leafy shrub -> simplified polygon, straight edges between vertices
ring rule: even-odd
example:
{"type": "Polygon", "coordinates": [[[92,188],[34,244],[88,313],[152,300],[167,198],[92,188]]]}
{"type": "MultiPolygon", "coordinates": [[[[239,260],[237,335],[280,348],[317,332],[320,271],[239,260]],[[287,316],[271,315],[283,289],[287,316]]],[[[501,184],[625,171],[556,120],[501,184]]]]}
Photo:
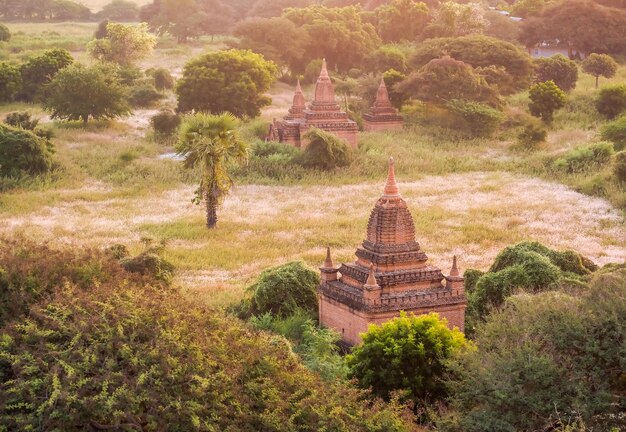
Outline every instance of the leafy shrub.
{"type": "Polygon", "coordinates": [[[173,136],[176,132],[182,121],[181,117],[176,113],[172,111],[168,110],[162,110],[151,118],[151,123],[153,128],[157,135],[164,137],[168,137],[173,136]]]}
{"type": "Polygon", "coordinates": [[[24,174],[35,175],[44,173],[48,171],[52,168],[52,163],[53,145],[48,141],[27,130],[19,129],[4,125],[0,125],[0,176],[19,176],[24,174]]]}
{"type": "Polygon", "coordinates": [[[130,92],[129,99],[132,105],[136,107],[149,107],[153,105],[165,96],[157,90],[153,85],[146,85],[144,84],[131,88],[130,92]]]}
{"type": "Polygon", "coordinates": [[[562,157],[558,159],[554,162],[554,167],[569,174],[592,171],[599,168],[609,163],[614,152],[612,143],[601,142],[596,144],[582,147],[578,147],[568,152],[562,157]]]}
{"type": "Polygon", "coordinates": [[[149,71],[149,75],[153,77],[154,81],[154,85],[156,89],[160,90],[173,89],[174,87],[174,79],[169,70],[164,68],[157,68],[149,71]]]}
{"type": "Polygon", "coordinates": [[[131,258],[124,258],[120,261],[120,265],[127,271],[131,273],[137,273],[143,275],[147,275],[156,280],[162,281],[168,284],[171,283],[174,273],[174,266],[157,254],[148,251],[131,258]]]}
{"type": "Polygon", "coordinates": [[[263,271],[256,282],[246,289],[251,295],[248,313],[254,315],[261,315],[267,313],[283,318],[293,315],[300,309],[306,311],[312,319],[317,319],[318,304],[317,295],[317,288],[319,284],[319,274],[309,269],[302,262],[293,262],[263,271]]]}
{"type": "Polygon", "coordinates": [[[298,149],[292,146],[287,144],[269,141],[268,142],[258,141],[252,148],[252,156],[259,157],[269,157],[273,155],[284,155],[292,157],[300,153],[298,149]]]}
{"type": "Polygon", "coordinates": [[[447,394],[447,390],[441,379],[447,371],[446,361],[465,347],[466,343],[463,333],[456,329],[450,330],[445,319],[440,319],[436,313],[418,316],[401,312],[401,316],[379,325],[370,325],[368,331],[362,335],[364,341],[355,347],[352,352],[346,359],[350,372],[350,377],[357,378],[359,387],[372,389],[373,394],[388,400],[394,391],[400,391],[403,398],[416,403],[421,408],[433,402],[443,399],[447,394]]]}
{"type": "Polygon", "coordinates": [[[269,122],[264,119],[258,118],[244,122],[240,128],[240,130],[243,138],[251,142],[257,141],[259,140],[264,141],[267,135],[269,127],[269,122]]]}
{"type": "Polygon", "coordinates": [[[540,118],[547,123],[552,122],[554,111],[565,106],[566,97],[563,91],[552,81],[547,81],[542,83],[538,83],[530,87],[529,92],[530,101],[529,108],[532,115],[540,118]]]}
{"type": "Polygon", "coordinates": [[[578,77],[578,68],[575,62],[561,54],[557,54],[549,58],[541,58],[535,59],[535,73],[537,82],[553,81],[556,85],[564,91],[567,92],[575,88],[578,77]]]}
{"type": "Polygon", "coordinates": [[[3,41],[8,42],[11,38],[11,34],[9,28],[5,25],[1,23],[0,24],[0,41],[3,41]]]}
{"type": "Polygon", "coordinates": [[[446,107],[463,120],[459,125],[460,129],[464,130],[475,136],[490,136],[498,129],[503,119],[503,114],[499,111],[487,105],[477,102],[458,100],[453,100],[445,105],[446,107]]]}
{"type": "Polygon", "coordinates": [[[5,62],[0,62],[0,102],[9,102],[13,101],[15,97],[20,90],[22,85],[21,75],[18,67],[5,62]]]}
{"type": "Polygon", "coordinates": [[[44,93],[45,85],[49,83],[59,71],[72,64],[74,60],[71,54],[66,49],[50,49],[41,54],[30,57],[20,68],[22,83],[22,88],[19,94],[19,98],[28,102],[37,101],[41,99],[44,93]]]}
{"type": "Polygon", "coordinates": [[[571,250],[561,251],[555,251],[537,242],[522,242],[506,248],[498,254],[493,264],[487,273],[473,278],[474,288],[468,291],[468,307],[466,315],[466,333],[471,335],[478,324],[494,309],[501,307],[507,298],[519,291],[537,292],[554,289],[562,281],[580,282],[596,268],[594,264],[584,258],[579,254],[571,250]]]}
{"type": "Polygon", "coordinates": [[[484,272],[474,269],[466,269],[463,275],[464,279],[464,288],[467,293],[471,293],[475,289],[477,281],[484,275],[484,272]]]}
{"type": "Polygon", "coordinates": [[[349,165],[352,160],[352,152],[348,144],[336,136],[328,132],[316,128],[312,128],[304,135],[304,139],[309,142],[298,161],[302,166],[309,168],[317,168],[325,170],[331,170],[335,168],[349,165]]]}
{"type": "Polygon", "coordinates": [[[612,86],[608,86],[601,89],[596,100],[596,107],[598,112],[609,118],[614,118],[626,110],[626,85],[616,85],[612,86]]]}
{"type": "Polygon", "coordinates": [[[453,360],[450,386],[454,389],[451,399],[450,415],[437,430],[477,432],[481,431],[582,430],[621,430],[625,422],[614,413],[623,412],[626,405],[622,342],[626,336],[626,269],[611,269],[595,276],[590,285],[576,297],[559,292],[549,292],[532,295],[523,294],[509,298],[501,311],[494,312],[476,332],[476,342],[480,349],[464,352],[453,360]],[[568,417],[581,420],[586,424],[586,428],[561,428],[568,417]]]}
{"type": "Polygon", "coordinates": [[[40,120],[36,119],[32,119],[30,112],[13,112],[6,115],[4,122],[10,126],[21,129],[30,130],[34,130],[37,126],[40,120]]]}
{"type": "MultiPolygon", "coordinates": [[[[49,430],[142,430],[146,432],[168,430],[274,431],[278,432],[328,430],[409,432],[415,430],[409,421],[402,420],[399,406],[364,402],[365,393],[343,383],[325,382],[302,366],[282,337],[267,335],[244,326],[239,320],[223,317],[220,312],[197,306],[177,291],[135,278],[115,279],[99,283],[88,283],[84,289],[71,281],[52,285],[53,293],[30,308],[28,320],[14,320],[5,324],[0,332],[0,422],[5,430],[39,430],[44,423],[49,430]]],[[[28,271],[20,275],[28,279],[28,271]]],[[[11,261],[21,261],[17,255],[11,261]]]]}
{"type": "Polygon", "coordinates": [[[626,151],[621,151],[615,155],[615,160],[613,169],[616,177],[621,183],[626,183],[626,151]]]}
{"type": "Polygon", "coordinates": [[[317,78],[319,77],[320,71],[322,67],[322,59],[314,59],[306,66],[303,78],[303,82],[311,84],[316,82],[317,78]]]}
{"type": "Polygon", "coordinates": [[[626,148],[626,115],[604,125],[601,129],[601,139],[613,142],[616,151],[626,148]]]}
{"type": "Polygon", "coordinates": [[[532,150],[545,141],[547,136],[547,131],[544,125],[536,119],[530,118],[524,124],[521,130],[517,136],[517,141],[520,147],[527,150],[532,150]]]}

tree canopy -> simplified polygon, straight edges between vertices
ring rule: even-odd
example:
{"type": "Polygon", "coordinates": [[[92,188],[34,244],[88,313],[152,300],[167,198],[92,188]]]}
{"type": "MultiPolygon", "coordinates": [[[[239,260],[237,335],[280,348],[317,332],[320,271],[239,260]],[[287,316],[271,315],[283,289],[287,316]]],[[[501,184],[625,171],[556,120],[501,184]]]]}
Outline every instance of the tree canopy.
{"type": "Polygon", "coordinates": [[[126,98],[126,91],[119,81],[116,68],[108,65],[96,65],[88,67],[78,64],[74,64],[61,70],[47,86],[43,105],[45,109],[51,113],[51,117],[66,120],[81,120],[86,124],[90,118],[97,119],[110,119],[129,114],[130,110],[126,98]]]}
{"type": "Polygon", "coordinates": [[[592,75],[596,78],[595,85],[598,88],[599,77],[602,76],[606,78],[612,78],[616,73],[618,65],[612,57],[606,54],[601,54],[591,53],[582,63],[582,70],[586,73],[592,75]]]}
{"type": "Polygon", "coordinates": [[[49,83],[60,70],[72,64],[74,60],[71,54],[66,49],[52,49],[46,51],[41,54],[30,57],[26,62],[21,65],[20,70],[22,81],[22,87],[18,97],[27,101],[33,101],[41,98],[44,86],[49,83]]]}
{"type": "Polygon", "coordinates": [[[429,18],[429,11],[427,7],[424,3],[413,0],[391,0],[391,1],[376,8],[373,13],[376,29],[383,41],[390,42],[395,42],[405,40],[410,41],[414,41],[422,31],[429,18]]]}
{"type": "Polygon", "coordinates": [[[178,82],[176,89],[178,97],[178,109],[184,112],[193,110],[217,113],[227,111],[239,116],[257,117],[260,113],[260,109],[272,101],[264,94],[269,88],[277,72],[276,66],[260,55],[249,51],[232,49],[224,51],[211,52],[192,60],[185,65],[182,76],[178,82]]]}
{"type": "Polygon", "coordinates": [[[143,23],[138,25],[131,24],[111,23],[107,24],[105,37],[99,39],[95,39],[88,44],[88,49],[92,57],[104,61],[116,63],[122,66],[128,66],[144,58],[151,53],[156,43],[156,37],[150,33],[147,24],[143,23]]]}
{"type": "Polygon", "coordinates": [[[35,175],[44,173],[48,171],[52,168],[52,161],[53,147],[50,142],[36,135],[30,131],[0,124],[0,176],[14,177],[18,177],[25,174],[30,175],[35,175]]]}
{"type": "Polygon", "coordinates": [[[535,60],[535,78],[537,82],[543,82],[551,80],[561,89],[566,92],[575,88],[578,77],[578,67],[576,63],[561,54],[560,54],[547,58],[540,58],[535,60]]]}

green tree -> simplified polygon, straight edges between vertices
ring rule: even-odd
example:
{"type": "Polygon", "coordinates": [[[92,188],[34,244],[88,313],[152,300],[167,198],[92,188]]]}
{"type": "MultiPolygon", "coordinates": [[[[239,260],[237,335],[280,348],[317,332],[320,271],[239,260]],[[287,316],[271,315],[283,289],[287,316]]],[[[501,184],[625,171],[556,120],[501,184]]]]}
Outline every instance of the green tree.
{"type": "Polygon", "coordinates": [[[217,208],[229,191],[233,183],[229,170],[229,164],[236,162],[243,162],[247,161],[250,146],[240,138],[237,131],[238,121],[232,114],[226,113],[219,115],[213,115],[200,112],[189,116],[185,119],[180,127],[179,140],[176,146],[176,150],[180,156],[184,158],[183,164],[185,168],[199,170],[200,182],[194,201],[198,204],[204,200],[206,207],[206,224],[208,228],[214,228],[217,223],[217,208]]]}
{"type": "Polygon", "coordinates": [[[405,74],[407,70],[407,56],[403,49],[396,45],[382,45],[373,52],[370,55],[367,62],[369,70],[380,73],[392,69],[405,74]]]}
{"type": "Polygon", "coordinates": [[[472,35],[456,38],[437,38],[427,40],[418,45],[410,59],[411,66],[418,70],[432,60],[448,55],[453,58],[464,62],[476,69],[481,68],[496,68],[504,72],[500,74],[500,78],[492,83],[498,86],[499,92],[506,95],[514,93],[525,88],[530,84],[533,71],[532,61],[526,52],[512,43],[481,35],[472,35]]]}
{"type": "Polygon", "coordinates": [[[238,116],[247,116],[254,117],[260,115],[260,109],[270,103],[271,99],[264,95],[273,81],[277,71],[274,64],[264,59],[261,55],[248,51],[231,49],[226,51],[211,52],[192,60],[185,65],[182,76],[178,82],[176,88],[179,110],[185,112],[193,110],[217,113],[228,111],[238,116]]]}
{"type": "Polygon", "coordinates": [[[626,85],[615,85],[602,88],[599,92],[596,102],[596,108],[598,112],[609,118],[614,118],[626,110],[626,85]]]}
{"type": "Polygon", "coordinates": [[[626,411],[623,341],[626,336],[626,269],[608,269],[595,275],[590,285],[573,296],[560,291],[541,293],[536,295],[522,294],[511,297],[501,311],[494,312],[485,324],[479,327],[476,336],[478,350],[465,352],[455,358],[451,366],[451,417],[441,425],[443,430],[458,430],[470,432],[497,431],[576,430],[565,428],[567,421],[582,420],[586,426],[585,430],[620,430],[624,421],[613,414],[626,411]]]}
{"type": "Polygon", "coordinates": [[[135,2],[127,0],[112,0],[110,3],[106,4],[98,14],[98,18],[119,22],[132,22],[137,21],[139,13],[139,8],[135,2]]]}
{"type": "Polygon", "coordinates": [[[511,6],[511,13],[515,16],[526,18],[533,16],[539,15],[542,11],[546,4],[546,0],[518,0],[511,6]]]}
{"type": "Polygon", "coordinates": [[[560,88],[564,91],[567,92],[575,88],[578,77],[578,68],[575,62],[567,58],[561,54],[556,55],[548,58],[540,58],[535,60],[535,77],[537,82],[543,82],[551,80],[560,88]]]}
{"type": "Polygon", "coordinates": [[[256,0],[248,16],[253,17],[261,17],[266,18],[279,17],[285,8],[303,8],[309,6],[314,3],[314,0],[256,0]]]}
{"type": "Polygon", "coordinates": [[[626,10],[611,8],[600,5],[596,2],[585,0],[569,0],[562,2],[556,2],[544,8],[541,15],[529,18],[522,23],[522,30],[520,36],[520,41],[530,47],[545,41],[557,41],[569,49],[568,57],[573,58],[576,51],[586,54],[594,52],[621,53],[626,49],[626,10]]]}
{"type": "Polygon", "coordinates": [[[462,61],[456,60],[448,56],[437,59],[433,59],[417,71],[409,75],[405,81],[397,85],[397,90],[427,102],[444,103],[455,99],[462,100],[480,101],[497,103],[497,95],[493,88],[487,84],[483,77],[476,73],[472,67],[462,61]]]}
{"type": "Polygon", "coordinates": [[[18,177],[25,174],[32,175],[42,174],[48,171],[52,168],[52,161],[53,147],[50,142],[42,138],[27,130],[14,128],[10,126],[0,124],[0,176],[13,177],[18,177]]]}
{"type": "Polygon", "coordinates": [[[129,66],[149,55],[152,51],[156,43],[156,37],[150,33],[147,24],[143,23],[138,25],[131,24],[109,23],[107,26],[106,36],[100,39],[95,39],[88,43],[87,48],[91,56],[98,60],[116,63],[123,66],[129,66]]]}
{"type": "Polygon", "coordinates": [[[380,6],[374,10],[374,17],[376,29],[382,40],[389,42],[395,42],[405,40],[414,42],[428,21],[429,17],[428,15],[429,11],[424,3],[413,0],[392,0],[389,2],[380,6]]]}
{"type": "Polygon", "coordinates": [[[331,170],[340,167],[348,166],[351,162],[353,157],[351,149],[345,141],[333,134],[316,128],[312,128],[302,137],[309,142],[304,151],[297,159],[302,166],[327,170],[331,170]]]}
{"type": "Polygon", "coordinates": [[[34,130],[37,126],[40,120],[36,119],[33,119],[29,112],[23,111],[25,112],[12,112],[8,114],[5,118],[4,122],[10,126],[21,129],[28,130],[34,130]]]}
{"type": "Polygon", "coordinates": [[[487,26],[488,22],[484,15],[483,7],[477,3],[472,3],[462,4],[450,1],[440,3],[437,9],[432,13],[433,17],[431,21],[424,31],[426,36],[431,37],[462,36],[473,34],[479,34],[483,32],[487,26]]]}
{"type": "Polygon", "coordinates": [[[11,38],[11,34],[9,28],[5,25],[1,23],[0,24],[0,41],[4,41],[6,42],[10,40],[11,38]]]}
{"type": "Polygon", "coordinates": [[[60,70],[72,64],[74,60],[71,54],[66,49],[50,49],[41,54],[30,57],[26,62],[21,65],[20,70],[22,81],[22,88],[19,94],[20,98],[30,102],[40,99],[43,92],[44,86],[48,84],[60,70]]]}
{"type": "Polygon", "coordinates": [[[303,29],[297,26],[291,21],[282,17],[272,18],[252,18],[239,23],[234,30],[234,35],[240,38],[237,46],[244,49],[248,49],[261,54],[267,59],[275,62],[280,65],[288,66],[292,73],[303,73],[306,66],[307,48],[310,44],[309,34],[303,29]]]}
{"type": "Polygon", "coordinates": [[[621,151],[617,153],[616,152],[614,165],[613,167],[613,171],[618,181],[622,183],[626,183],[626,151],[621,151]]]}
{"type": "Polygon", "coordinates": [[[530,100],[529,107],[530,111],[533,116],[541,118],[544,122],[549,123],[552,121],[554,112],[564,106],[566,101],[566,97],[563,91],[552,81],[547,81],[542,83],[538,83],[532,86],[529,90],[529,96],[530,100]]]}
{"type": "Polygon", "coordinates": [[[0,102],[9,102],[13,101],[15,97],[21,89],[22,83],[21,75],[18,67],[6,62],[0,62],[0,102]]]}
{"type": "Polygon", "coordinates": [[[615,76],[618,65],[612,57],[606,54],[601,54],[591,53],[581,64],[583,71],[595,77],[595,87],[598,88],[599,78],[601,76],[608,78],[615,76]]]}
{"type": "Polygon", "coordinates": [[[401,312],[400,316],[380,325],[370,325],[368,331],[362,335],[363,342],[355,347],[346,359],[349,369],[349,376],[358,380],[358,387],[371,388],[374,395],[388,400],[394,391],[401,391],[404,399],[415,402],[418,406],[432,403],[447,397],[447,389],[443,382],[444,375],[447,371],[446,361],[463,349],[468,346],[462,333],[457,329],[449,330],[446,319],[440,319],[436,313],[418,316],[411,315],[401,312]]]}
{"type": "Polygon", "coordinates": [[[111,119],[129,114],[130,110],[125,89],[120,83],[115,68],[107,65],[96,65],[88,67],[78,64],[74,64],[59,71],[53,80],[48,84],[43,103],[44,109],[51,113],[52,119],[73,120],[81,120],[86,124],[90,118],[99,119],[111,119]]]}
{"type": "Polygon", "coordinates": [[[601,131],[601,138],[604,140],[613,142],[616,151],[626,149],[626,116],[622,116],[617,119],[602,126],[601,131]]]}
{"type": "Polygon", "coordinates": [[[406,75],[403,73],[393,69],[390,69],[384,72],[383,76],[388,92],[391,103],[399,110],[407,99],[407,96],[402,92],[398,90],[398,85],[406,79],[406,75]]]}
{"type": "Polygon", "coordinates": [[[335,67],[342,72],[347,72],[353,68],[361,66],[370,53],[382,43],[373,25],[363,21],[359,8],[353,6],[341,8],[329,8],[318,5],[315,5],[300,9],[294,8],[286,9],[283,16],[291,21],[297,26],[305,30],[309,36],[309,43],[306,48],[307,61],[325,57],[331,67],[335,67]]]}

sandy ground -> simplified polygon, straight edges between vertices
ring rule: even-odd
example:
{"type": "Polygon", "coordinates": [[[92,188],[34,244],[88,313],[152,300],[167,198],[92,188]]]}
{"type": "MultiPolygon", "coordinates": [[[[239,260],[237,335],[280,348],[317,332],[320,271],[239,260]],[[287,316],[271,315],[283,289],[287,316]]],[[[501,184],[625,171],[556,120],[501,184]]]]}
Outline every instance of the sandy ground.
{"type": "MultiPolygon", "coordinates": [[[[443,176],[428,176],[417,182],[400,183],[400,189],[414,215],[417,231],[417,239],[435,264],[446,267],[452,254],[459,255],[463,267],[486,269],[501,248],[522,239],[537,240],[559,249],[572,248],[601,264],[626,261],[626,224],[620,213],[604,200],[585,196],[560,185],[504,173],[472,173],[443,176]]],[[[307,186],[303,187],[242,186],[235,188],[220,210],[220,219],[246,227],[233,236],[232,242],[245,242],[256,235],[269,233],[274,247],[285,244],[285,253],[277,260],[323,256],[324,242],[312,246],[310,238],[344,238],[336,252],[340,257],[351,257],[359,242],[357,238],[345,238],[344,231],[364,238],[367,217],[382,189],[382,183],[332,187],[307,186]],[[301,221],[308,231],[284,229],[275,221],[289,221],[291,227],[301,221]]],[[[105,246],[117,242],[138,242],[143,235],[146,224],[165,224],[177,221],[189,221],[190,227],[202,223],[202,209],[190,203],[193,187],[182,187],[139,199],[121,198],[90,202],[70,200],[17,217],[0,216],[0,234],[21,233],[37,239],[66,244],[85,244],[105,246]]],[[[273,263],[260,257],[231,270],[209,266],[205,269],[183,270],[180,274],[181,282],[197,286],[246,279],[273,263]]],[[[205,238],[198,240],[179,240],[173,246],[191,251],[201,248],[211,248],[211,241],[205,238]]],[[[107,186],[95,184],[89,186],[93,191],[107,192],[107,186]]],[[[69,195],[75,191],[60,191],[69,195]]]]}

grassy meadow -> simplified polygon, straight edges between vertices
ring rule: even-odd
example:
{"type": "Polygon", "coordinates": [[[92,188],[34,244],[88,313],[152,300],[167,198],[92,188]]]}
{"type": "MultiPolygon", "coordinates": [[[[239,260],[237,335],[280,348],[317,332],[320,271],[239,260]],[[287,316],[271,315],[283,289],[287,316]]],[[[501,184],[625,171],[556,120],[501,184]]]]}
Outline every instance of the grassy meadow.
{"type": "MultiPolygon", "coordinates": [[[[557,249],[572,248],[601,264],[626,260],[626,226],[624,222],[625,190],[616,188],[604,191],[605,199],[587,194],[602,173],[563,174],[550,169],[546,161],[577,147],[599,141],[598,128],[602,120],[593,109],[594,78],[582,73],[577,86],[568,96],[568,106],[557,113],[546,143],[532,152],[518,148],[512,128],[491,138],[465,139],[442,129],[415,125],[390,133],[360,133],[360,146],[352,166],[335,172],[284,173],[279,177],[240,170],[235,187],[218,213],[218,229],[210,231],[205,228],[204,209],[191,203],[196,178],[183,170],[179,162],[162,156],[173,151],[172,146],[153,140],[148,120],[159,108],[175,106],[173,94],[151,109],[136,110],[132,116],[115,121],[87,125],[53,123],[37,105],[13,104],[0,107],[0,118],[13,111],[26,110],[54,129],[57,167],[52,174],[0,195],[0,234],[22,236],[56,244],[107,246],[120,242],[139,252],[146,238],[166,243],[165,255],[178,269],[176,282],[187,289],[193,297],[214,305],[226,305],[240,299],[244,288],[265,268],[300,258],[314,268],[322,262],[326,245],[331,246],[336,261],[353,261],[355,249],[364,238],[368,215],[383,187],[388,156],[395,156],[400,189],[414,216],[418,240],[435,265],[448,269],[453,254],[459,255],[461,268],[487,268],[501,248],[524,239],[537,240],[557,249]]],[[[40,50],[57,47],[68,48],[79,61],[88,61],[84,46],[91,39],[96,23],[9,24],[15,36],[9,43],[0,44],[0,57],[18,60],[40,50]]],[[[141,68],[168,67],[176,76],[191,56],[223,47],[225,39],[203,39],[182,47],[163,37],[153,55],[142,63],[141,68]]],[[[284,115],[291,102],[292,86],[277,82],[270,93],[274,103],[263,112],[263,118],[242,127],[250,137],[272,118],[284,115]]],[[[511,96],[509,118],[526,109],[527,94],[511,96]]],[[[617,76],[600,84],[626,82],[626,67],[621,67],[617,76]]],[[[94,10],[101,1],[84,2],[94,10]]],[[[304,92],[309,100],[313,89],[307,87],[304,92]]]]}

